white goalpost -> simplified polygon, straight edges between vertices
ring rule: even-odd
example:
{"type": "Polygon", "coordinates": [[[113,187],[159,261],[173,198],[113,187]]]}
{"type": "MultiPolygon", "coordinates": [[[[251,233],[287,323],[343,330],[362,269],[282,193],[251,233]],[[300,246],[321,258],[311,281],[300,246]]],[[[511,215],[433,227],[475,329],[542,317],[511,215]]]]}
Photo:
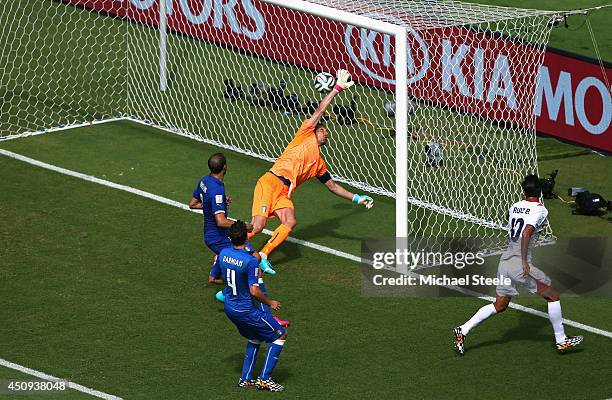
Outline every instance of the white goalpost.
{"type": "MultiPolygon", "coordinates": [[[[408,98],[407,68],[395,68],[395,111],[396,115],[395,122],[395,153],[396,161],[395,168],[396,180],[395,203],[396,207],[395,218],[395,229],[396,237],[403,238],[408,237],[408,193],[407,189],[408,175],[408,134],[407,130],[408,124],[407,118],[408,112],[407,104],[408,98]]],[[[391,24],[387,22],[349,13],[341,10],[335,9],[319,4],[315,4],[299,0],[262,0],[263,2],[304,12],[324,18],[332,19],[342,23],[352,25],[393,36],[395,44],[395,65],[407,65],[407,41],[406,28],[400,25],[391,24]]]]}
{"type": "Polygon", "coordinates": [[[160,59],[160,91],[165,91],[167,87],[167,25],[166,4],[166,0],[159,0],[159,30],[160,34],[159,37],[160,59]]]}
{"type": "Polygon", "coordinates": [[[479,5],[447,0],[232,0],[17,0],[0,4],[0,141],[109,121],[129,120],[269,161],[276,158],[321,96],[312,89],[312,78],[319,72],[347,68],[357,85],[337,97],[326,118],[332,137],[322,152],[336,180],[376,195],[395,198],[395,236],[503,236],[507,207],[520,196],[518,183],[525,174],[537,171],[534,105],[539,69],[556,12],[479,5]]]}

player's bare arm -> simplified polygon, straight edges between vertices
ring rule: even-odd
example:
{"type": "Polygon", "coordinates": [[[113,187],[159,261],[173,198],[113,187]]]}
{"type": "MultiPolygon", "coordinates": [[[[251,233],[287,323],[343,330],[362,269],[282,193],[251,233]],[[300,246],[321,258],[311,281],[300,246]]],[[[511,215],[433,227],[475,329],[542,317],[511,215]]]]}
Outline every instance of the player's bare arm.
{"type": "Polygon", "coordinates": [[[249,290],[251,295],[260,302],[267,305],[272,309],[278,311],[281,307],[281,303],[275,300],[269,299],[260,289],[258,285],[250,285],[249,290]]]}
{"type": "Polygon", "coordinates": [[[212,284],[220,285],[224,285],[225,283],[225,282],[222,278],[214,277],[210,275],[208,277],[208,282],[212,284]]]}
{"type": "Polygon", "coordinates": [[[342,69],[337,71],[336,84],[333,90],[325,96],[323,100],[319,104],[316,110],[308,120],[308,125],[312,126],[316,125],[320,121],[329,105],[330,105],[334,97],[341,91],[353,85],[350,74],[348,71],[342,69]]]}
{"type": "Polygon", "coordinates": [[[350,200],[355,203],[360,205],[364,205],[368,210],[374,205],[374,200],[370,197],[366,195],[361,195],[350,192],[343,187],[337,183],[333,179],[329,179],[325,184],[329,191],[340,197],[345,199],[350,200]]]}
{"type": "Polygon", "coordinates": [[[319,123],[324,114],[326,110],[332,102],[333,98],[340,92],[333,90],[327,94],[319,104],[316,110],[308,120],[308,125],[313,126],[319,123]]]}
{"type": "MultiPolygon", "coordinates": [[[[224,228],[228,228],[235,222],[225,217],[225,214],[219,213],[215,215],[215,220],[218,227],[224,228]]],[[[198,198],[192,197],[189,204],[189,209],[202,209],[202,204],[198,198]]],[[[251,223],[247,223],[247,231],[250,232],[254,229],[251,223]]],[[[226,200],[228,205],[232,203],[233,199],[231,197],[227,196],[226,200]]]]}
{"type": "Polygon", "coordinates": [[[528,252],[530,239],[534,231],[534,227],[528,224],[524,229],[521,238],[521,258],[522,262],[523,272],[526,277],[530,272],[530,268],[528,260],[528,252]]]}
{"type": "Polygon", "coordinates": [[[329,191],[333,193],[338,196],[348,200],[352,200],[354,194],[350,192],[343,187],[337,183],[332,179],[329,179],[325,184],[329,191]]]}
{"type": "MultiPolygon", "coordinates": [[[[227,218],[224,213],[219,213],[215,214],[215,221],[217,226],[223,228],[229,228],[235,221],[232,220],[227,218]]],[[[247,232],[251,232],[253,229],[253,225],[250,223],[246,223],[247,232]]]]}
{"type": "Polygon", "coordinates": [[[215,214],[215,221],[217,226],[221,228],[228,228],[232,226],[234,222],[234,221],[231,220],[227,218],[223,212],[219,212],[215,214]]]}
{"type": "Polygon", "coordinates": [[[198,198],[192,197],[189,203],[189,208],[192,209],[202,209],[202,204],[198,198]]]}

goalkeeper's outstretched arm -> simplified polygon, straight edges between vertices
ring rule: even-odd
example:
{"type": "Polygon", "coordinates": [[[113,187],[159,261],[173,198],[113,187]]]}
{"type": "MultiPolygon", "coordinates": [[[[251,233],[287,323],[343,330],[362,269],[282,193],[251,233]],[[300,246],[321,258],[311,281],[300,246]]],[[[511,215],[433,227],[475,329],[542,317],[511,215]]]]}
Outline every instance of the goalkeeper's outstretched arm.
{"type": "Polygon", "coordinates": [[[336,84],[334,88],[331,92],[327,94],[319,104],[316,110],[308,120],[308,125],[313,126],[317,125],[335,96],[341,91],[348,88],[354,84],[348,71],[342,69],[337,71],[336,84]]]}
{"type": "Polygon", "coordinates": [[[343,187],[337,183],[332,179],[330,179],[325,182],[325,186],[329,189],[328,190],[338,196],[351,201],[356,204],[363,205],[369,210],[373,205],[374,201],[371,197],[364,195],[355,194],[350,192],[343,187]]]}

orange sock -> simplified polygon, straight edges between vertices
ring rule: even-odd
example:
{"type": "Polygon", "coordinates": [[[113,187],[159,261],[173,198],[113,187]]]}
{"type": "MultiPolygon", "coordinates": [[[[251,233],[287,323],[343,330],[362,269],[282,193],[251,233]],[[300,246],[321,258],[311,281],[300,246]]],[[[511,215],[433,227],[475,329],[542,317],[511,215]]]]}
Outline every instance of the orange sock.
{"type": "Polygon", "coordinates": [[[266,257],[276,248],[283,242],[284,242],[289,235],[292,230],[286,226],[281,224],[273,233],[271,238],[260,252],[266,256],[266,257]]]}

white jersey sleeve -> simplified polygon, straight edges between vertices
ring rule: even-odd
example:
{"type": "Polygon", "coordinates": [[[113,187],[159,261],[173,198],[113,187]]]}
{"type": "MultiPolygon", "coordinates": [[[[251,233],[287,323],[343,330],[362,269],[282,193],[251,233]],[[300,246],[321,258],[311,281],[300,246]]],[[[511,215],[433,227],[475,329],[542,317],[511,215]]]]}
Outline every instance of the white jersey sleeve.
{"type": "Polygon", "coordinates": [[[534,207],[529,208],[530,212],[524,215],[523,217],[526,225],[530,225],[538,232],[542,231],[546,225],[546,220],[548,213],[548,211],[543,204],[538,204],[534,207]]]}

